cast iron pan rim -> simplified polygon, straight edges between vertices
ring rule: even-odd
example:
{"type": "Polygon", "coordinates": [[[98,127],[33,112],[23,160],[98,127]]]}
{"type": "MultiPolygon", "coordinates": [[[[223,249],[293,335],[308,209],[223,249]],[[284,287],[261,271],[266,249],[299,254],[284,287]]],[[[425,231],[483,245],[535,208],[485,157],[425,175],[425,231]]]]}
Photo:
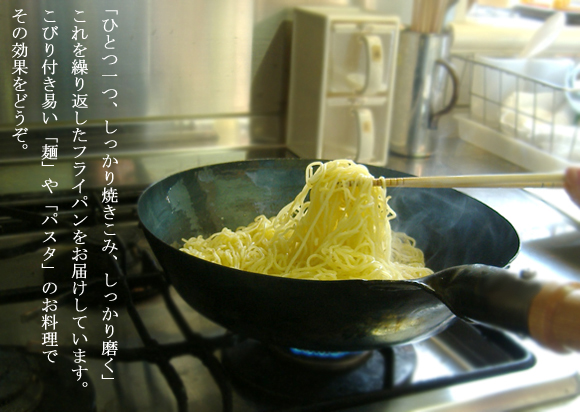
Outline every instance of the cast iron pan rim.
{"type": "MultiPolygon", "coordinates": [[[[410,280],[367,280],[363,279],[329,280],[301,279],[264,274],[255,272],[245,271],[205,260],[188,254],[169,244],[168,245],[193,260],[203,260],[205,264],[219,268],[226,268],[239,274],[247,276],[273,278],[283,279],[289,282],[293,282],[297,284],[301,282],[332,283],[336,282],[345,283],[363,283],[371,286],[383,284],[387,281],[390,285],[399,286],[403,285],[420,287],[419,284],[431,277],[436,277],[439,271],[427,276],[410,280]]],[[[330,160],[318,159],[286,158],[261,158],[206,165],[180,171],[167,176],[152,183],[142,192],[137,201],[137,210],[139,218],[139,225],[151,235],[156,238],[159,242],[166,243],[148,229],[141,219],[141,213],[139,213],[142,203],[141,199],[145,197],[147,192],[162,181],[169,180],[175,178],[179,175],[206,168],[228,165],[236,165],[254,163],[266,161],[283,162],[294,162],[298,161],[306,163],[307,165],[313,162],[327,162],[330,160]]],[[[514,254],[503,266],[508,267],[518,255],[521,249],[521,241],[518,233],[511,223],[503,216],[486,204],[465,193],[457,191],[456,189],[444,189],[460,193],[461,195],[466,196],[500,217],[509,225],[516,235],[517,244],[517,248],[514,254]]],[[[393,170],[398,173],[408,176],[414,176],[414,175],[393,170]]],[[[361,164],[367,167],[379,167],[363,164],[361,164]]]]}

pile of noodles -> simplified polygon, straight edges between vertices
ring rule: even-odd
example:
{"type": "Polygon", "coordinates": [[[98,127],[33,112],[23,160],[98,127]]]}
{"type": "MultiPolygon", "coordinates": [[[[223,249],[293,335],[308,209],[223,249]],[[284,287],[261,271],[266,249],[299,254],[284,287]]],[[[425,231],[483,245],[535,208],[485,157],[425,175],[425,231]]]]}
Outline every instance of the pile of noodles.
{"type": "Polygon", "coordinates": [[[258,216],[249,226],[237,228],[234,232],[227,228],[205,239],[201,236],[186,240],[182,251],[212,262],[246,271],[285,277],[320,280],[369,279],[383,279],[390,280],[423,277],[433,272],[425,267],[423,253],[415,245],[415,240],[403,233],[391,231],[390,222],[396,215],[389,206],[385,188],[373,185],[373,177],[365,167],[348,160],[338,160],[325,163],[316,162],[309,165],[306,170],[306,184],[300,193],[274,217],[258,216]]]}

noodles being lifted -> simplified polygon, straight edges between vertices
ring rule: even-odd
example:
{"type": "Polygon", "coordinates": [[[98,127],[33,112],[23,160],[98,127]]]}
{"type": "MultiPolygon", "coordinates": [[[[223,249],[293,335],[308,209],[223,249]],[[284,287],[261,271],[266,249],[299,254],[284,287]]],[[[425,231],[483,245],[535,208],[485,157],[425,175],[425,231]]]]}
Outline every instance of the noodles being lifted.
{"type": "Polygon", "coordinates": [[[404,233],[392,232],[389,221],[396,216],[393,210],[389,207],[385,189],[373,185],[373,177],[365,167],[348,160],[337,160],[325,163],[316,162],[309,165],[306,170],[306,184],[300,193],[274,217],[270,219],[263,215],[246,227],[240,227],[235,232],[226,228],[206,239],[201,236],[188,239],[181,250],[205,260],[246,271],[293,278],[324,280],[362,279],[405,279],[425,276],[433,272],[425,267],[423,254],[415,245],[415,241],[404,233]]]}

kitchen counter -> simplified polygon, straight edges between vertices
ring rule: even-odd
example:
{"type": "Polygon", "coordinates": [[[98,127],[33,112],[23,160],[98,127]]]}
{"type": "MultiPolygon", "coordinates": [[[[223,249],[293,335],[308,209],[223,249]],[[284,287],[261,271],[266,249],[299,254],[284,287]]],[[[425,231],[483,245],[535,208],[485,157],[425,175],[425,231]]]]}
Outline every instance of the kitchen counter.
{"type": "MultiPolygon", "coordinates": [[[[580,357],[576,355],[556,355],[548,352],[524,338],[521,343],[536,355],[538,362],[532,369],[488,379],[402,397],[365,406],[365,411],[406,411],[419,409],[423,411],[485,411],[502,401],[496,410],[504,410],[506,404],[512,409],[534,411],[549,411],[580,410],[580,357]],[[548,406],[542,405],[533,408],[521,409],[525,405],[537,403],[542,399],[557,399],[548,406]],[[551,376],[549,384],[538,385],[546,376],[551,376]]],[[[522,243],[521,252],[511,265],[511,269],[533,274],[542,279],[557,279],[563,281],[580,281],[580,263],[576,255],[580,245],[580,223],[572,217],[563,214],[535,193],[518,189],[463,189],[465,193],[491,206],[510,221],[518,233],[522,243]]],[[[115,166],[115,184],[119,187],[143,187],[170,174],[202,165],[255,158],[295,157],[282,144],[260,143],[248,138],[246,132],[227,135],[209,133],[213,139],[192,140],[189,134],[172,134],[172,142],[154,150],[138,150],[141,146],[125,145],[123,149],[112,153],[119,162],[115,166]]],[[[521,168],[488,153],[459,139],[453,132],[439,139],[437,150],[430,158],[414,159],[390,155],[387,167],[416,175],[443,175],[523,172],[521,168]]],[[[63,157],[50,169],[41,167],[39,159],[0,160],[0,195],[12,195],[42,191],[41,183],[48,177],[59,181],[61,188],[72,188],[78,180],[73,171],[74,158],[63,157]]],[[[83,158],[89,167],[84,175],[85,187],[103,187],[102,154],[94,153],[83,158]]],[[[156,306],[140,308],[143,313],[149,310],[152,319],[157,319],[158,313],[156,306]]],[[[167,331],[163,338],[174,339],[173,332],[167,331]]],[[[156,132],[163,135],[164,129],[159,127],[156,132]]],[[[124,141],[121,133],[117,138],[120,143],[124,141]]],[[[148,134],[148,139],[154,140],[155,136],[148,134]]]]}

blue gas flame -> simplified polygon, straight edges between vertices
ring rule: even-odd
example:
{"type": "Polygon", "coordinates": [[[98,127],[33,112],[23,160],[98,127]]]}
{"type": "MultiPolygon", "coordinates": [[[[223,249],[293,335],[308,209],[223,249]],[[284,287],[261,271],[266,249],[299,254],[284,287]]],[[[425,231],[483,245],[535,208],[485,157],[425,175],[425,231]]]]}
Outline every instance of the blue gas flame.
{"type": "Polygon", "coordinates": [[[341,359],[349,356],[356,355],[363,352],[345,352],[321,351],[307,350],[295,348],[289,348],[289,351],[293,354],[310,358],[327,359],[341,359]]]}

